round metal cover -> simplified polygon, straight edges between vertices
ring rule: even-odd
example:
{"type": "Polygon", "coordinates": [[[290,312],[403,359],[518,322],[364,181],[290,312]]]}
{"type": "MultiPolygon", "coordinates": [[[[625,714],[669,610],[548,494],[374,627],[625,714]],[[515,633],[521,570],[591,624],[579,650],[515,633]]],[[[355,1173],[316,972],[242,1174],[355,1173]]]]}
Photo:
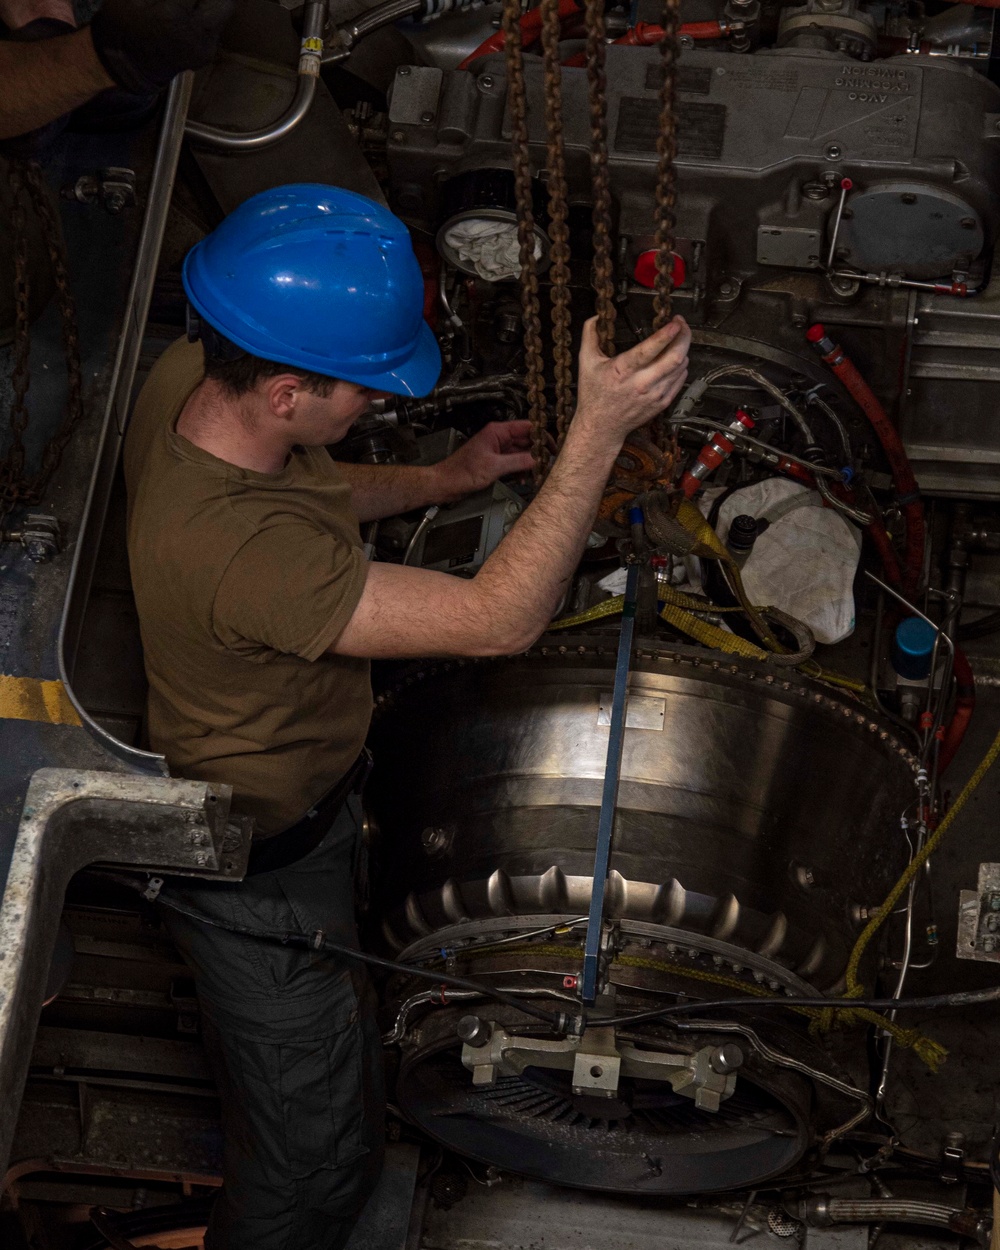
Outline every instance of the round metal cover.
{"type": "Polygon", "coordinates": [[[981,253],[984,245],[984,231],[979,215],[959,195],[927,184],[895,182],[870,187],[850,195],[838,239],[838,261],[851,268],[877,272],[885,271],[919,279],[950,278],[954,271],[967,271],[981,253]]]}

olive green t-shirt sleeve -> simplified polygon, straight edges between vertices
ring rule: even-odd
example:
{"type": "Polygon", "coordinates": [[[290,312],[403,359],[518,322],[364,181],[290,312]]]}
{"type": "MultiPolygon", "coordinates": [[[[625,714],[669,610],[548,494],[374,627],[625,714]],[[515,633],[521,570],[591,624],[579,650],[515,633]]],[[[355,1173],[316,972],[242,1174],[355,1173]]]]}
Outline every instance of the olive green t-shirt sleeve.
{"type": "Polygon", "coordinates": [[[213,628],[223,645],[247,659],[264,661],[274,652],[293,654],[311,662],[319,658],[342,632],[360,600],[367,574],[367,562],[362,551],[334,535],[317,530],[306,523],[293,520],[257,532],[235,553],[220,581],[213,604],[213,628]]]}

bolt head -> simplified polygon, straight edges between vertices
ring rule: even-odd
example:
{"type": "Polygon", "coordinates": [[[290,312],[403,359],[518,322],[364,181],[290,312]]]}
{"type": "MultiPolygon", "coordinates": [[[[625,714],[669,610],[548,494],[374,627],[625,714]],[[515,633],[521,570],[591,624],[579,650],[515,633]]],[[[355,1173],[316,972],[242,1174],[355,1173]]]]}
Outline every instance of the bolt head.
{"type": "Polygon", "coordinates": [[[421,122],[426,124],[432,122],[433,122],[435,114],[430,111],[426,111],[421,114],[421,122]]]}
{"type": "Polygon", "coordinates": [[[399,76],[409,76],[411,73],[411,67],[407,66],[401,66],[398,70],[399,76]]]}
{"type": "Polygon", "coordinates": [[[710,1058],[710,1065],[715,1072],[725,1075],[735,1071],[745,1063],[745,1057],[741,1048],[736,1043],[725,1043],[717,1048],[710,1058]]]}
{"type": "Polygon", "coordinates": [[[489,1041],[491,1034],[491,1025],[472,1013],[461,1017],[456,1027],[457,1036],[463,1043],[477,1048],[483,1046],[489,1041]]]}
{"type": "Polygon", "coordinates": [[[827,159],[834,160],[840,159],[842,155],[842,150],[840,146],[835,144],[831,144],[826,149],[825,154],[827,159]]]}
{"type": "Polygon", "coordinates": [[[482,89],[487,90],[491,89],[494,84],[494,79],[492,75],[486,74],[480,76],[478,80],[478,84],[482,89]]]}

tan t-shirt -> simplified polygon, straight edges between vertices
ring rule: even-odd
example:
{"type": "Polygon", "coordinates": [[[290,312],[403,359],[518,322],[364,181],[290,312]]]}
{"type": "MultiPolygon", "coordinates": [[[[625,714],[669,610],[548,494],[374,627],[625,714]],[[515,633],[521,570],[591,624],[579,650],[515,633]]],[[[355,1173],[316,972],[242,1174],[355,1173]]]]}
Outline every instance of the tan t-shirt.
{"type": "Polygon", "coordinates": [[[357,521],[350,507],[350,488],[324,448],[296,449],[280,473],[269,475],[234,467],[197,447],[176,433],[176,420],[203,373],[202,347],[182,340],[173,344],[155,365],[136,403],[125,445],[129,557],[150,689],[148,711],[150,744],[179,776],[233,784],[235,807],[256,817],[260,833],[272,834],[295,822],[352,764],[365,741],[372,704],[368,661],[327,654],[359,602],[367,572],[357,521]]]}

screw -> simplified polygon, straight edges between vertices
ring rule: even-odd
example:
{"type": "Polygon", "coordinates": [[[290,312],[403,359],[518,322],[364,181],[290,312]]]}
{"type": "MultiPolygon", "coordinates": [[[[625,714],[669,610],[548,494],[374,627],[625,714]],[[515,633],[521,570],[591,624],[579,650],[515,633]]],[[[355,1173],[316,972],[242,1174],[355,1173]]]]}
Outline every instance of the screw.
{"type": "MultiPolygon", "coordinates": [[[[482,89],[487,90],[491,89],[494,83],[492,75],[487,74],[479,76],[478,84],[482,89]]],[[[998,128],[1000,128],[1000,124],[998,124],[998,128]]]]}
{"type": "Polygon", "coordinates": [[[734,294],[735,289],[732,283],[728,281],[724,281],[720,284],[719,293],[724,297],[728,297],[734,294]]]}
{"type": "Polygon", "coordinates": [[[840,146],[835,144],[831,144],[826,149],[825,154],[827,159],[834,160],[840,159],[842,155],[842,150],[840,146]]]}
{"type": "Polygon", "coordinates": [[[434,119],[434,113],[430,111],[427,111],[421,114],[421,123],[431,123],[434,119]]]}
{"type": "Polygon", "coordinates": [[[407,66],[400,66],[397,73],[401,76],[409,76],[411,72],[411,67],[407,66]]]}

